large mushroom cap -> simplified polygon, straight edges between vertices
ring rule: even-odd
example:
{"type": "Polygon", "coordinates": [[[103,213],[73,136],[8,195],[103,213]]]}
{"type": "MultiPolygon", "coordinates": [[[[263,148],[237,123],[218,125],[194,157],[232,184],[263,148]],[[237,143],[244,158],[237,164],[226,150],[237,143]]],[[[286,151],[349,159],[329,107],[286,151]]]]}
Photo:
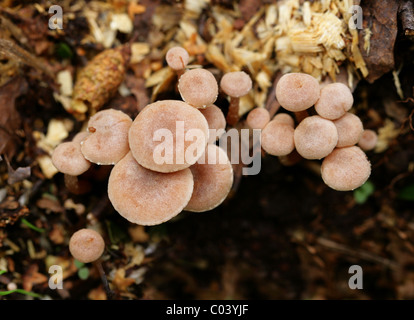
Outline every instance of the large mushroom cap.
{"type": "Polygon", "coordinates": [[[319,100],[315,103],[315,109],[318,114],[324,118],[331,120],[337,119],[343,116],[346,112],[350,110],[354,102],[352,93],[349,88],[345,85],[341,83],[333,83],[327,85],[321,89],[320,96],[319,100]]]}
{"type": "Polygon", "coordinates": [[[269,123],[270,119],[270,115],[268,110],[264,108],[254,108],[256,109],[251,110],[248,115],[246,119],[246,122],[249,127],[253,129],[262,129],[269,123]]]}
{"type": "Polygon", "coordinates": [[[338,133],[338,140],[337,147],[343,147],[352,146],[358,143],[360,139],[363,132],[363,126],[362,122],[359,117],[351,113],[347,113],[337,120],[333,121],[337,129],[338,133]]]}
{"type": "Polygon", "coordinates": [[[218,94],[218,85],[216,80],[213,74],[207,70],[203,69],[194,69],[187,71],[180,77],[178,85],[178,89],[180,93],[183,100],[187,103],[197,108],[204,108],[212,104],[216,101],[218,94]]]}
{"type": "Polygon", "coordinates": [[[60,172],[73,176],[78,176],[84,173],[90,168],[91,164],[88,160],[85,159],[81,151],[81,145],[77,142],[64,142],[57,146],[54,151],[52,157],[52,161],[54,165],[60,172]]]}
{"type": "Polygon", "coordinates": [[[335,150],[323,160],[321,168],[322,178],[327,185],[333,189],[340,191],[348,191],[353,190],[363,185],[369,178],[371,171],[371,166],[364,152],[359,147],[353,146],[351,147],[339,148],[335,150]]]}
{"type": "Polygon", "coordinates": [[[209,106],[204,109],[199,109],[199,110],[203,115],[206,119],[208,123],[210,135],[209,133],[209,143],[213,143],[225,132],[226,122],[225,116],[220,108],[213,104],[209,106]]]}
{"type": "Polygon", "coordinates": [[[100,111],[90,118],[88,125],[89,136],[84,139],[81,144],[81,150],[86,159],[97,164],[108,165],[117,163],[121,159],[129,152],[128,137],[128,132],[132,122],[131,118],[121,111],[112,109],[100,111]]]}
{"type": "Polygon", "coordinates": [[[225,74],[222,78],[220,82],[220,86],[224,93],[225,93],[231,97],[239,98],[247,94],[251,90],[252,86],[252,81],[249,75],[241,70],[236,72],[229,72],[225,74]]]}
{"type": "Polygon", "coordinates": [[[296,112],[305,110],[314,105],[318,101],[320,94],[320,88],[318,80],[308,74],[300,73],[290,73],[282,76],[278,82],[276,88],[276,98],[282,107],[289,111],[296,112]]]}
{"type": "Polygon", "coordinates": [[[266,152],[271,155],[278,156],[284,156],[289,154],[295,149],[294,138],[294,130],[293,126],[276,121],[272,120],[265,127],[262,132],[261,139],[262,148],[266,152]]]}
{"type": "Polygon", "coordinates": [[[73,257],[77,260],[83,263],[89,263],[95,261],[99,259],[103,253],[105,248],[105,244],[103,239],[101,235],[95,231],[90,229],[81,229],[74,233],[70,239],[69,244],[69,249],[73,257]]]}
{"type": "Polygon", "coordinates": [[[187,65],[189,61],[189,55],[187,51],[184,48],[180,47],[172,47],[167,51],[166,58],[167,63],[169,67],[176,71],[184,69],[187,65]]]}
{"type": "Polygon", "coordinates": [[[148,169],[160,172],[172,172],[184,169],[195,163],[203,153],[208,140],[208,125],[207,121],[201,112],[182,101],[168,100],[163,100],[151,104],[145,107],[138,115],[131,126],[129,134],[129,143],[133,155],[139,164],[148,169]],[[197,137],[192,136],[193,132],[197,137]]]}
{"type": "Polygon", "coordinates": [[[156,225],[167,221],[174,217],[182,211],[189,201],[191,197],[193,189],[193,177],[189,168],[173,173],[161,173],[152,171],[144,168],[136,162],[131,153],[129,153],[113,167],[109,180],[108,187],[108,196],[116,211],[122,216],[130,222],[142,225],[156,225]]]}
{"type": "Polygon", "coordinates": [[[190,200],[184,210],[195,212],[202,212],[211,210],[217,207],[225,200],[231,189],[233,182],[233,169],[225,151],[217,146],[209,143],[205,153],[196,164],[190,167],[192,173],[194,178],[194,189],[190,200]]]}
{"type": "Polygon", "coordinates": [[[312,116],[304,119],[296,128],[294,134],[294,140],[296,149],[299,154],[306,159],[320,159],[331,153],[338,143],[338,133],[335,125],[332,121],[324,119],[319,116],[312,116]]]}

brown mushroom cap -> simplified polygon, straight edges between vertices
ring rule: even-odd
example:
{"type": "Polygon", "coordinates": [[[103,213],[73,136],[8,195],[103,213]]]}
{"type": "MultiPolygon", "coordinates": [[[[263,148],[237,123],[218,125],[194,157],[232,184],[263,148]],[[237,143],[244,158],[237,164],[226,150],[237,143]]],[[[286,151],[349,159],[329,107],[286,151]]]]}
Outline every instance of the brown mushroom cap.
{"type": "Polygon", "coordinates": [[[306,118],[299,124],[295,130],[294,135],[295,146],[298,153],[306,159],[320,159],[330,154],[336,146],[338,142],[338,133],[335,125],[332,121],[322,118],[319,116],[312,116],[307,118],[306,118]]]}
{"type": "Polygon", "coordinates": [[[252,110],[251,110],[248,115],[246,121],[247,124],[250,128],[255,129],[262,129],[269,123],[270,119],[270,115],[268,110],[264,108],[256,108],[252,110]]]}
{"type": "Polygon", "coordinates": [[[160,172],[172,172],[184,169],[195,163],[203,153],[208,141],[209,134],[207,121],[201,112],[182,101],[170,100],[161,100],[147,106],[138,114],[131,127],[129,133],[129,143],[133,155],[139,164],[148,169],[160,172]],[[165,146],[171,156],[171,163],[161,163],[163,159],[158,159],[156,151],[162,146],[165,146]],[[161,141],[154,141],[157,130],[167,131],[172,134],[172,141],[173,145],[169,145],[169,139],[166,138],[161,141]],[[192,128],[203,136],[198,139],[184,141],[187,134],[192,128]],[[197,151],[190,158],[186,156],[189,148],[197,151]],[[177,141],[183,142],[183,149],[177,147],[177,141]],[[183,125],[183,131],[176,129],[179,125],[183,125]]]}
{"type": "Polygon", "coordinates": [[[79,143],[73,142],[64,142],[57,146],[54,151],[52,157],[52,161],[54,165],[60,172],[73,176],[78,176],[85,172],[90,168],[91,164],[88,160],[85,159],[81,151],[81,147],[79,143]]]}
{"type": "Polygon", "coordinates": [[[261,138],[261,142],[263,150],[269,154],[276,156],[282,156],[290,154],[294,150],[295,146],[294,141],[294,128],[290,125],[271,120],[265,127],[262,131],[261,138]]]}
{"type": "Polygon", "coordinates": [[[237,72],[229,72],[224,75],[221,80],[220,86],[224,93],[225,93],[231,97],[238,98],[244,96],[251,90],[252,86],[252,81],[249,75],[241,70],[237,72]]]}
{"type": "Polygon", "coordinates": [[[77,260],[83,263],[89,263],[95,261],[99,259],[103,253],[105,248],[105,243],[101,235],[97,232],[93,230],[89,229],[81,229],[74,233],[70,239],[69,244],[69,249],[73,257],[77,260]]]}
{"type": "Polygon", "coordinates": [[[130,222],[142,225],[155,225],[160,224],[171,219],[181,212],[190,200],[192,194],[194,182],[190,169],[186,169],[172,173],[160,173],[146,169],[136,162],[131,153],[130,153],[116,164],[113,169],[109,178],[108,189],[108,196],[116,211],[122,216],[130,222]]]}
{"type": "Polygon", "coordinates": [[[318,114],[322,117],[330,120],[334,120],[340,118],[347,112],[351,109],[354,101],[352,93],[349,88],[345,85],[341,83],[333,83],[325,86],[321,89],[320,96],[319,100],[315,104],[315,109],[318,114]]]}
{"type": "Polygon", "coordinates": [[[90,161],[97,164],[108,165],[115,164],[129,152],[128,137],[128,132],[133,120],[127,115],[121,111],[112,109],[100,111],[91,117],[88,123],[88,130],[90,135],[83,140],[81,144],[81,150],[85,158],[90,161]]]}
{"type": "Polygon", "coordinates": [[[187,71],[180,77],[178,85],[178,89],[183,100],[187,103],[197,108],[204,108],[212,104],[216,101],[218,94],[218,85],[216,80],[213,74],[207,70],[203,69],[193,69],[188,71],[187,71]]]}
{"type": "Polygon", "coordinates": [[[194,189],[190,200],[184,210],[195,212],[202,212],[212,210],[221,204],[227,197],[231,189],[233,182],[233,169],[225,151],[217,146],[212,144],[208,144],[205,154],[200,158],[204,161],[199,161],[190,168],[194,178],[194,189]]]}
{"type": "Polygon", "coordinates": [[[368,129],[366,130],[364,130],[358,143],[358,145],[362,150],[367,151],[373,150],[376,146],[378,139],[378,137],[375,131],[368,129]]]}
{"type": "Polygon", "coordinates": [[[359,117],[351,113],[347,113],[337,120],[333,121],[337,129],[338,133],[338,140],[337,147],[343,147],[352,146],[358,143],[360,139],[363,132],[363,126],[362,122],[359,117]]]}
{"type": "Polygon", "coordinates": [[[276,98],[282,107],[289,111],[296,112],[305,110],[314,105],[318,101],[320,94],[320,88],[318,80],[308,74],[300,73],[290,73],[282,76],[278,82],[276,88],[276,98]]]}
{"type": "Polygon", "coordinates": [[[167,51],[166,56],[166,60],[169,67],[176,71],[180,70],[185,69],[189,61],[189,55],[188,53],[184,48],[180,47],[172,47],[167,51]]]}
{"type": "Polygon", "coordinates": [[[293,118],[293,117],[286,113],[278,113],[280,114],[275,115],[272,121],[279,123],[288,125],[294,128],[295,122],[293,118]]]}
{"type": "Polygon", "coordinates": [[[224,130],[226,126],[226,120],[224,115],[221,109],[214,104],[209,106],[204,109],[199,109],[199,110],[207,120],[209,129],[210,131],[210,135],[209,143],[214,143],[224,132],[224,130]],[[215,133],[215,137],[213,134],[211,133],[215,133]]]}
{"type": "Polygon", "coordinates": [[[326,184],[333,189],[340,191],[348,191],[356,189],[365,183],[369,178],[371,171],[371,166],[364,152],[358,146],[353,146],[351,147],[339,148],[335,150],[323,160],[321,168],[322,178],[325,183],[326,184]]]}

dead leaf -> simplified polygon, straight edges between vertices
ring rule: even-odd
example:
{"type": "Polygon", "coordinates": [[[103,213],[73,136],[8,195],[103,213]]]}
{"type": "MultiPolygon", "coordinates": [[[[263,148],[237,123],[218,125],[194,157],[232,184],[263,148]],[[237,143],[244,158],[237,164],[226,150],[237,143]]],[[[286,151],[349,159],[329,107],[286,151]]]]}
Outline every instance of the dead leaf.
{"type": "Polygon", "coordinates": [[[113,281],[112,279],[112,283],[119,291],[123,292],[127,291],[128,287],[132,285],[135,281],[134,279],[130,278],[125,278],[125,269],[121,268],[116,271],[113,281]]]}
{"type": "Polygon", "coordinates": [[[19,114],[15,108],[15,100],[27,90],[27,82],[22,78],[16,77],[0,88],[0,154],[6,154],[10,160],[17,150],[17,139],[15,133],[16,130],[20,128],[21,124],[21,119],[19,114]]]}
{"type": "Polygon", "coordinates": [[[34,285],[45,283],[47,280],[48,282],[48,277],[38,272],[39,268],[37,264],[31,264],[28,269],[24,275],[22,281],[23,279],[23,289],[27,291],[31,291],[34,285]]]}
{"type": "Polygon", "coordinates": [[[394,47],[398,31],[397,20],[397,14],[399,5],[399,1],[395,0],[369,0],[362,2],[363,16],[363,21],[364,29],[367,28],[371,29],[372,34],[370,38],[369,53],[363,48],[364,46],[363,35],[361,34],[359,46],[364,60],[370,73],[366,78],[369,82],[373,82],[384,74],[394,69],[394,47]]]}

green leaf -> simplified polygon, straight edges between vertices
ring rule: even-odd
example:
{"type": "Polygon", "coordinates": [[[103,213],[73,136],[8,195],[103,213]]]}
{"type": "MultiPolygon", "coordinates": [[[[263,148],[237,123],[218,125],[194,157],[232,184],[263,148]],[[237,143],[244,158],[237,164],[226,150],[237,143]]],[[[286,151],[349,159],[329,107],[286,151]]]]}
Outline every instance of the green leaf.
{"type": "Polygon", "coordinates": [[[30,296],[37,298],[41,298],[41,295],[31,292],[26,291],[22,289],[14,289],[16,290],[4,291],[0,291],[0,296],[5,296],[14,293],[18,293],[30,296]]]}
{"type": "Polygon", "coordinates": [[[1,275],[8,272],[7,270],[0,270],[0,275],[1,275]]]}
{"type": "Polygon", "coordinates": [[[359,188],[355,190],[354,191],[354,198],[357,204],[364,204],[367,200],[374,192],[375,191],[375,187],[373,183],[369,181],[366,182],[366,183],[359,188]]]}
{"type": "Polygon", "coordinates": [[[399,198],[404,200],[413,201],[414,201],[414,183],[403,188],[398,195],[399,198]]]}
{"type": "Polygon", "coordinates": [[[46,230],[45,229],[39,228],[35,226],[28,221],[24,218],[21,219],[21,220],[24,225],[25,225],[31,229],[37,232],[42,233],[46,230]]]}
{"type": "Polygon", "coordinates": [[[80,268],[84,267],[84,263],[79,261],[75,259],[74,262],[75,265],[77,269],[82,269],[80,268]]]}
{"type": "Polygon", "coordinates": [[[89,277],[89,269],[86,267],[84,267],[78,270],[78,275],[80,279],[85,280],[89,277]]]}
{"type": "Polygon", "coordinates": [[[70,47],[65,43],[61,42],[56,45],[56,51],[55,51],[58,57],[62,59],[72,59],[73,55],[73,53],[70,47]]]}

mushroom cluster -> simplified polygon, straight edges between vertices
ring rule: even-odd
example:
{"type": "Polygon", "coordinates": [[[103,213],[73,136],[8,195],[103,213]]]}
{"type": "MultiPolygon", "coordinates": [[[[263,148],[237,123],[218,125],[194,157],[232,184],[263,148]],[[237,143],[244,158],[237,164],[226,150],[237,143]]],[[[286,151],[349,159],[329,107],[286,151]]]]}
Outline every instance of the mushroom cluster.
{"type": "Polygon", "coordinates": [[[330,187],[339,191],[348,191],[356,189],[366,182],[371,172],[371,166],[364,152],[375,148],[377,136],[373,130],[365,130],[359,117],[349,112],[353,105],[353,95],[349,88],[341,83],[332,83],[321,87],[316,79],[310,75],[299,73],[291,73],[283,75],[277,84],[275,93],[278,101],[283,108],[292,113],[294,117],[287,113],[278,113],[271,121],[268,111],[263,108],[251,110],[247,118],[247,124],[254,129],[262,129],[262,148],[268,154],[280,157],[284,161],[290,156],[297,159],[299,154],[303,159],[316,160],[323,159],[321,167],[321,175],[324,182],[330,187]]]}
{"type": "Polygon", "coordinates": [[[174,47],[167,52],[166,61],[172,69],[180,73],[178,87],[183,101],[175,100],[161,100],[149,104],[133,119],[121,111],[110,109],[99,111],[89,119],[86,132],[81,132],[70,142],[64,142],[55,149],[52,160],[57,169],[67,176],[75,178],[87,171],[93,163],[99,165],[113,165],[108,182],[108,197],[116,211],[130,222],[147,226],[160,224],[171,219],[183,211],[200,212],[208,211],[220,205],[227,198],[233,183],[233,169],[226,152],[216,145],[217,137],[210,137],[210,130],[225,130],[226,120],[221,109],[214,105],[218,95],[218,84],[212,73],[205,69],[197,69],[185,70],[189,60],[188,53],[182,48],[174,47]]]}

